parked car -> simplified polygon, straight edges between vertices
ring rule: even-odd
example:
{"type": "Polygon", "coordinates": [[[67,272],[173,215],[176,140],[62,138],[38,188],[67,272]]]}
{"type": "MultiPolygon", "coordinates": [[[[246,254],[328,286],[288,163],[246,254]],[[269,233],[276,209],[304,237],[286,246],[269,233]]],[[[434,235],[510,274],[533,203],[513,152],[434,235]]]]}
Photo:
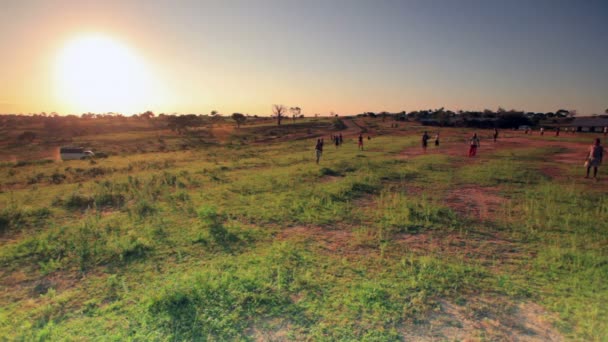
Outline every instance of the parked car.
{"type": "Polygon", "coordinates": [[[85,159],[90,158],[94,156],[94,153],[90,150],[85,150],[84,148],[80,147],[61,147],[60,150],[60,156],[62,160],[72,160],[85,159]]]}

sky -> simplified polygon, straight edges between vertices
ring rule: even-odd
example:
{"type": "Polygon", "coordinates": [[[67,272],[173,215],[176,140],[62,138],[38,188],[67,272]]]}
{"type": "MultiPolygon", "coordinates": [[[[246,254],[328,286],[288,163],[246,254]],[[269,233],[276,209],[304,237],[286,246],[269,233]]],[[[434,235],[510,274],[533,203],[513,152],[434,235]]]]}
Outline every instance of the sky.
{"type": "Polygon", "coordinates": [[[227,115],[234,112],[269,115],[273,104],[301,107],[304,114],[353,114],[368,111],[409,111],[444,107],[453,110],[514,109],[539,112],[573,109],[580,115],[603,113],[608,107],[608,1],[516,0],[375,0],[276,0],[211,1],[199,0],[114,0],[98,1],[76,0],[0,0],[0,113],[46,113],[121,112],[129,114],[151,110],[157,113],[210,113],[213,109],[227,115]]]}

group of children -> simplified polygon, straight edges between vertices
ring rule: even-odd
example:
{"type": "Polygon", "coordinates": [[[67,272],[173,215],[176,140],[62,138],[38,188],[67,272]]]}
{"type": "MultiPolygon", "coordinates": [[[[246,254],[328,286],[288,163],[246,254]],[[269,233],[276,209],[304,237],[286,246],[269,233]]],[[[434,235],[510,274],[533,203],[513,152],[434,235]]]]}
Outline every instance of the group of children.
{"type": "MultiPolygon", "coordinates": [[[[593,178],[597,179],[598,168],[603,160],[604,150],[600,143],[600,139],[596,138],[593,145],[590,146],[585,163],[586,170],[586,174],[585,178],[589,178],[591,169],[593,169],[593,178]]],[[[475,157],[480,146],[480,140],[476,132],[468,141],[468,157],[475,157]]],[[[322,138],[318,139],[315,147],[316,155],[316,162],[318,165],[322,155],[324,142],[322,138]]],[[[421,140],[423,151],[426,152],[428,146],[428,142],[431,138],[427,131],[425,131],[422,136],[421,140]]],[[[332,135],[331,137],[337,149],[343,142],[343,138],[342,134],[335,136],[332,135]]],[[[358,140],[358,146],[359,150],[363,150],[363,135],[359,133],[358,140]]],[[[437,132],[434,138],[434,144],[438,147],[440,143],[439,132],[437,132]]],[[[493,141],[496,142],[499,135],[498,129],[494,129],[493,136],[493,141]]],[[[603,132],[605,137],[608,133],[608,128],[604,128],[603,132]]],[[[559,136],[560,129],[556,128],[556,136],[559,136]]],[[[540,134],[544,135],[544,128],[540,128],[540,134]]],[[[368,135],[368,140],[371,139],[368,135]]]]}
{"type": "MultiPolygon", "coordinates": [[[[316,143],[315,150],[316,158],[316,162],[318,165],[323,152],[324,143],[324,139],[322,138],[318,138],[316,143]]],[[[341,134],[335,136],[333,135],[329,136],[337,148],[344,143],[342,134],[340,133],[341,134]]],[[[359,150],[363,150],[363,143],[364,139],[362,134],[359,134],[358,139],[358,148],[359,150]]],[[[370,135],[366,138],[371,141],[371,139],[370,135]]]]}
{"type": "MultiPolygon", "coordinates": [[[[480,141],[476,133],[469,139],[469,146],[468,157],[473,157],[477,154],[477,149],[480,145],[480,141]]],[[[430,137],[427,131],[425,131],[422,136],[422,141],[421,139],[423,151],[426,152],[428,145],[428,140],[430,140],[430,137]]],[[[439,136],[439,132],[437,132],[434,139],[435,146],[438,147],[440,143],[439,136]]],[[[498,132],[499,131],[495,130],[494,137],[495,142],[498,136],[498,132]]]]}
{"type": "MultiPolygon", "coordinates": [[[[425,153],[428,145],[428,140],[430,140],[430,137],[426,131],[425,131],[422,137],[422,146],[425,153]]],[[[437,132],[434,139],[435,146],[439,146],[439,132],[437,132]]]]}

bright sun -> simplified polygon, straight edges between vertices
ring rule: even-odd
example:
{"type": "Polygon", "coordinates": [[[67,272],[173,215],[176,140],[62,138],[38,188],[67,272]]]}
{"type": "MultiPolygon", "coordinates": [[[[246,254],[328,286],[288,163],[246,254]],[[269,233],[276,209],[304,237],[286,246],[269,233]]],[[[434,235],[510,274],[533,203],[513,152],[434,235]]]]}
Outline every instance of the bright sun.
{"type": "Polygon", "coordinates": [[[155,88],[152,76],[140,58],[126,46],[105,36],[99,35],[88,35],[79,37],[68,42],[58,56],[55,68],[55,79],[56,95],[61,102],[72,111],[101,113],[108,112],[118,112],[126,114],[144,111],[151,108],[158,99],[159,93],[155,88]]]}

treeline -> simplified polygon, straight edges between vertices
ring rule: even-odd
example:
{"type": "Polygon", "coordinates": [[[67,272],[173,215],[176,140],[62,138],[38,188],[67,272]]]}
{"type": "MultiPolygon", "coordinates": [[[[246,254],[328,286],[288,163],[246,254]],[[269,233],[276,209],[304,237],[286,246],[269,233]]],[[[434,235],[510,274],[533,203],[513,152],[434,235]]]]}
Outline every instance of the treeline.
{"type": "Polygon", "coordinates": [[[456,112],[442,108],[408,112],[404,111],[397,113],[382,112],[378,113],[368,112],[360,114],[358,116],[383,118],[383,120],[390,119],[401,121],[417,121],[425,125],[440,126],[451,126],[466,127],[489,128],[495,127],[500,128],[511,128],[523,125],[535,126],[542,122],[557,123],[565,121],[572,120],[576,114],[576,110],[570,110],[560,109],[555,112],[549,112],[545,113],[537,112],[530,112],[514,110],[506,110],[500,107],[495,111],[487,109],[480,111],[466,111],[460,110],[456,112]]]}
{"type": "MultiPolygon", "coordinates": [[[[68,134],[72,136],[134,130],[162,129],[167,128],[179,134],[184,134],[191,130],[221,122],[232,122],[239,126],[247,121],[263,118],[256,115],[234,113],[228,117],[213,111],[209,114],[154,114],[151,110],[142,113],[126,116],[119,113],[107,113],[103,114],[85,113],[78,115],[71,114],[63,116],[56,113],[24,114],[8,114],[0,115],[0,128],[9,129],[14,128],[35,127],[50,134],[68,134]]],[[[495,111],[487,109],[480,111],[453,111],[442,108],[406,112],[390,113],[385,111],[377,113],[371,112],[360,113],[356,116],[375,117],[400,121],[417,121],[425,125],[444,126],[509,128],[524,125],[535,126],[542,122],[545,124],[558,123],[570,120],[576,115],[576,111],[561,109],[554,112],[530,112],[515,110],[506,110],[500,107],[495,111]]],[[[304,117],[298,112],[299,116],[293,115],[294,119],[304,117]]],[[[268,116],[262,119],[270,119],[268,116]]]]}
{"type": "Polygon", "coordinates": [[[241,126],[245,121],[266,120],[271,120],[270,117],[261,118],[256,115],[234,113],[230,116],[225,116],[213,110],[210,114],[162,114],[155,115],[151,110],[142,113],[128,116],[117,113],[107,113],[103,114],[87,113],[80,115],[59,115],[55,113],[25,114],[0,114],[0,141],[8,139],[17,143],[26,143],[41,139],[58,142],[78,136],[125,132],[169,129],[181,135],[189,133],[200,133],[201,127],[209,127],[214,124],[223,123],[234,123],[241,126]]]}

